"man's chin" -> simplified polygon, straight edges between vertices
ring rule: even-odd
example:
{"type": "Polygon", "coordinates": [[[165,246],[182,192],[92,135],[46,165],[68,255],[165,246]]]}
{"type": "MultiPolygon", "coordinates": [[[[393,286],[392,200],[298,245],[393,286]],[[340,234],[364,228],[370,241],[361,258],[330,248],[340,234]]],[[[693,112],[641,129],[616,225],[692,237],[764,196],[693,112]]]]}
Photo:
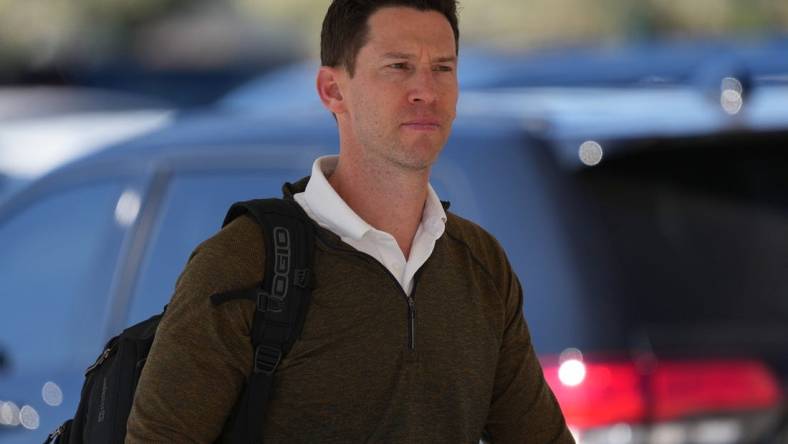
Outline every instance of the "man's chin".
{"type": "Polygon", "coordinates": [[[412,146],[400,152],[400,155],[393,159],[398,166],[404,169],[415,171],[420,171],[429,170],[433,164],[437,161],[442,147],[436,147],[432,144],[427,146],[412,146]]]}

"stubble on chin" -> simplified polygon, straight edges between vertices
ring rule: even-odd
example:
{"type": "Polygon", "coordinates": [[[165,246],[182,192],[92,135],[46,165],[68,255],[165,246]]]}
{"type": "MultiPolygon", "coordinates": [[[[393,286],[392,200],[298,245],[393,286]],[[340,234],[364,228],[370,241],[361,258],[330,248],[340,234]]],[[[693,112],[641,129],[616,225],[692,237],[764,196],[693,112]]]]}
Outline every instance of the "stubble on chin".
{"type": "Polygon", "coordinates": [[[380,153],[380,157],[392,167],[405,173],[421,173],[428,172],[438,159],[439,155],[443,148],[443,144],[437,146],[432,142],[426,141],[422,141],[416,144],[406,144],[402,142],[391,144],[380,153]]]}
{"type": "MultiPolygon", "coordinates": [[[[419,137],[415,139],[407,140],[400,127],[390,127],[383,131],[382,117],[372,112],[371,124],[364,125],[360,121],[358,126],[359,130],[355,138],[359,145],[363,147],[361,151],[366,163],[374,170],[379,172],[386,171],[409,174],[429,172],[430,168],[437,160],[449,136],[444,135],[436,141],[429,136],[419,137]]],[[[396,121],[404,121],[408,119],[399,119],[396,121]]]]}

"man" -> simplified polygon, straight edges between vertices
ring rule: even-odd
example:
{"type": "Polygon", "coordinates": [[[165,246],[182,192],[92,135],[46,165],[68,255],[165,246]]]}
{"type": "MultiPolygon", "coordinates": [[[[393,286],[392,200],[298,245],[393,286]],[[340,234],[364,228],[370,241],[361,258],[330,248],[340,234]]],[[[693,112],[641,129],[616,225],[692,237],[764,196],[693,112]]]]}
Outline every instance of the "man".
{"type": "MultiPolygon", "coordinates": [[[[457,75],[458,33],[455,0],[333,0],[324,21],[317,89],[324,106],[336,117],[340,139],[340,156],[317,159],[310,177],[290,187],[294,199],[320,227],[314,260],[314,288],[302,335],[277,369],[275,394],[260,421],[267,442],[347,443],[352,442],[477,442],[484,432],[495,443],[574,443],[536,359],[522,313],[522,289],[497,241],[479,227],[445,211],[429,182],[430,170],[450,134],[458,94],[457,75]]],[[[253,365],[249,334],[253,303],[242,300],[214,308],[209,301],[210,294],[251,286],[263,278],[260,262],[264,241],[257,226],[248,218],[239,218],[196,249],[178,282],[140,380],[128,426],[128,442],[211,442],[226,436],[226,423],[253,365]]]]}

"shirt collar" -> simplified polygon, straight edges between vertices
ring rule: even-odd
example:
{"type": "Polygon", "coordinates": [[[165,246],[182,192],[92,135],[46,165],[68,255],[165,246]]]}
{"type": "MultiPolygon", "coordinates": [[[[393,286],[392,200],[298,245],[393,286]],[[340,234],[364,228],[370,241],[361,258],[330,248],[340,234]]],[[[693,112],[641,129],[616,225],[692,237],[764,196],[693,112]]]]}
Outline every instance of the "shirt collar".
{"type": "Polygon", "coordinates": [[[428,193],[423,212],[421,223],[430,234],[437,239],[442,235],[445,229],[445,225],[447,218],[443,205],[434,189],[431,185],[428,185],[428,193]]]}
{"type": "MultiPolygon", "coordinates": [[[[366,233],[375,229],[354,212],[336,192],[330,184],[327,178],[336,168],[338,161],[338,155],[322,156],[314,161],[312,168],[311,176],[304,192],[304,199],[320,225],[324,226],[340,236],[357,240],[361,239],[366,233]]],[[[432,186],[428,184],[428,193],[423,212],[421,226],[437,239],[443,234],[447,217],[442,204],[432,186]]]]}

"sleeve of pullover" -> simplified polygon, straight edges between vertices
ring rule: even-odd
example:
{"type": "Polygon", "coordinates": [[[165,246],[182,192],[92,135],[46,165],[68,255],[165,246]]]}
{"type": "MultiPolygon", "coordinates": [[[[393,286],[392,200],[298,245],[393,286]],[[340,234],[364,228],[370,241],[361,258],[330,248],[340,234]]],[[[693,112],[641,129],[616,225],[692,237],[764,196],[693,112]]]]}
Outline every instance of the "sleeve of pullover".
{"type": "Polygon", "coordinates": [[[242,216],[196,249],[178,280],[173,297],[161,322],[139,381],[127,426],[126,443],[175,442],[213,443],[220,434],[250,370],[252,354],[249,332],[253,308],[251,301],[232,301],[217,307],[210,304],[210,296],[215,293],[254,286],[263,278],[262,233],[251,219],[242,216]]]}
{"type": "Polygon", "coordinates": [[[493,396],[485,428],[494,444],[545,444],[550,443],[571,444],[575,442],[567,427],[561,410],[550,388],[545,381],[542,370],[532,345],[530,335],[523,314],[523,302],[522,291],[519,281],[507,263],[505,280],[506,314],[505,327],[498,366],[496,372],[493,396]]]}

